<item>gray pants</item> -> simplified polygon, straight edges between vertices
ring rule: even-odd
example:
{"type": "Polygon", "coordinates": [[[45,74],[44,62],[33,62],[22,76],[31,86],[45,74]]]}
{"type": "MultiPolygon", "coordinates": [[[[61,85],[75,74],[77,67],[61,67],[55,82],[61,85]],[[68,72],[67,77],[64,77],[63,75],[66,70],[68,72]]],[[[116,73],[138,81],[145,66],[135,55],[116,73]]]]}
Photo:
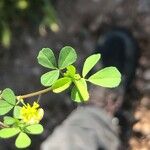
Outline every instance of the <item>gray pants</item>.
{"type": "Polygon", "coordinates": [[[74,111],[71,114],[63,123],[54,130],[53,134],[48,137],[42,144],[41,146],[41,150],[118,150],[118,148],[120,144],[118,137],[116,126],[112,124],[112,118],[103,110],[94,106],[86,106],[82,107],[79,107],[74,111]]]}

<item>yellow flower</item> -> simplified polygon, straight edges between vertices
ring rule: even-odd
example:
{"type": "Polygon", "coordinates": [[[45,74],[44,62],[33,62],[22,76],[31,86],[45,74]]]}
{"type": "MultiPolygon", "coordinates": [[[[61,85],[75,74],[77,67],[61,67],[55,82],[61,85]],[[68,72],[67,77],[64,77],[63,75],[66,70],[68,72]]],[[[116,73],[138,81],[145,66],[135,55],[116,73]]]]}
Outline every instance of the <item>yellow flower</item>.
{"type": "Polygon", "coordinates": [[[25,106],[23,106],[20,113],[21,113],[21,118],[23,121],[24,122],[30,124],[34,124],[39,123],[41,119],[42,119],[44,114],[44,110],[41,108],[39,108],[39,104],[35,102],[34,102],[32,107],[30,104],[28,104],[25,106]]]}

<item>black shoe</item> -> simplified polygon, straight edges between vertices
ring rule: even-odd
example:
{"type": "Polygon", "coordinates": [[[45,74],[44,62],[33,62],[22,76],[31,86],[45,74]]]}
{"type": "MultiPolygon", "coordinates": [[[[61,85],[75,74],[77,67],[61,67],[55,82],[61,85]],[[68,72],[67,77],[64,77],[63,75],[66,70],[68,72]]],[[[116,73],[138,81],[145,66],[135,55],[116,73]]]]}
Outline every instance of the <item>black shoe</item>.
{"type": "Polygon", "coordinates": [[[139,49],[138,45],[136,41],[133,37],[131,33],[127,30],[122,28],[115,28],[102,35],[99,39],[96,48],[97,52],[101,53],[102,57],[102,64],[104,67],[109,66],[114,66],[118,68],[122,75],[122,81],[121,86],[125,89],[123,90],[127,90],[134,77],[137,64],[138,57],[139,53],[139,49]]]}

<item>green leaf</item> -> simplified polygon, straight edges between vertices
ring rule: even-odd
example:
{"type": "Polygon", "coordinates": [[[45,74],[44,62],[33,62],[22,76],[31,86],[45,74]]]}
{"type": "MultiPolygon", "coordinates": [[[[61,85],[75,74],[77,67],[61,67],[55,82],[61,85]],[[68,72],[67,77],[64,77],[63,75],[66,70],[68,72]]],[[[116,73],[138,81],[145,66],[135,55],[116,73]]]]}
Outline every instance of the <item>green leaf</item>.
{"type": "Polygon", "coordinates": [[[68,70],[69,74],[73,75],[71,76],[75,75],[76,71],[76,68],[72,65],[71,65],[67,67],[67,72],[68,70]]]}
{"type": "Polygon", "coordinates": [[[74,86],[71,91],[71,99],[74,101],[79,103],[84,101],[76,86],[74,86]]]}
{"type": "Polygon", "coordinates": [[[87,88],[87,84],[85,80],[86,79],[81,78],[83,79],[77,80],[74,81],[75,85],[75,88],[74,86],[71,92],[71,96],[74,101],[79,102],[87,101],[89,98],[89,94],[87,88]]]}
{"type": "Polygon", "coordinates": [[[17,106],[15,106],[14,109],[13,114],[14,118],[20,119],[21,118],[20,113],[20,112],[22,108],[23,107],[17,106]]]}
{"type": "Polygon", "coordinates": [[[66,76],[74,78],[76,72],[76,68],[72,65],[71,65],[66,68],[67,70],[65,74],[64,72],[64,76],[66,76]]]}
{"type": "Polygon", "coordinates": [[[90,82],[96,85],[98,85],[104,87],[112,88],[113,87],[117,87],[121,81],[121,75],[117,68],[115,67],[107,67],[97,72],[91,76],[88,80],[90,82]]]}
{"type": "Polygon", "coordinates": [[[3,128],[5,129],[1,129],[0,132],[0,138],[9,138],[14,136],[20,132],[20,129],[18,128],[3,128]]]}
{"type": "Polygon", "coordinates": [[[59,93],[65,90],[70,86],[72,82],[71,78],[67,77],[63,77],[65,78],[61,78],[55,82],[52,86],[52,89],[54,93],[59,93]]]}
{"type": "Polygon", "coordinates": [[[15,123],[15,119],[9,116],[5,116],[4,119],[4,124],[9,125],[11,125],[15,123]]]}
{"type": "Polygon", "coordinates": [[[14,106],[10,104],[3,100],[0,100],[0,115],[4,115],[10,111],[14,106]]]}
{"type": "Polygon", "coordinates": [[[39,64],[47,68],[56,69],[57,65],[56,64],[56,59],[52,50],[48,48],[43,48],[39,53],[38,58],[37,56],[38,62],[39,64]]]}
{"type": "Polygon", "coordinates": [[[59,70],[54,70],[49,72],[48,72],[42,75],[41,78],[41,84],[45,86],[51,86],[59,77],[59,70]]]}
{"type": "Polygon", "coordinates": [[[31,142],[31,140],[27,134],[22,132],[21,132],[18,136],[15,142],[16,147],[19,148],[26,148],[26,147],[30,146],[31,142]]]}
{"type": "Polygon", "coordinates": [[[82,76],[85,77],[88,73],[95,65],[100,59],[101,55],[99,54],[94,54],[90,56],[85,60],[82,72],[82,76]]]}
{"type": "Polygon", "coordinates": [[[13,105],[15,105],[16,101],[16,97],[14,93],[11,89],[7,88],[5,89],[4,89],[1,95],[2,98],[9,103],[13,105]]]}
{"type": "Polygon", "coordinates": [[[25,128],[27,133],[32,134],[41,134],[43,131],[43,126],[40,124],[34,124],[29,126],[28,126],[25,128]]]}
{"type": "Polygon", "coordinates": [[[72,64],[76,61],[77,57],[77,55],[75,51],[72,47],[68,46],[65,46],[65,47],[61,49],[59,56],[58,63],[59,68],[62,69],[63,69],[68,66],[72,64]]]}

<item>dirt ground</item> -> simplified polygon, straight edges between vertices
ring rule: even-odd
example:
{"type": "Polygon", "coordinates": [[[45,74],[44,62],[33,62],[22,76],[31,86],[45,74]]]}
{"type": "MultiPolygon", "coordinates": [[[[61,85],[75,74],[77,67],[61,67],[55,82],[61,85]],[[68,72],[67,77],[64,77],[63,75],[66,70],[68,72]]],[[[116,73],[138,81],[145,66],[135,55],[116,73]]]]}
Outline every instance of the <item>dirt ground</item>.
{"type": "MultiPolygon", "coordinates": [[[[41,74],[46,71],[37,64],[36,57],[40,49],[44,47],[49,47],[55,50],[56,54],[60,48],[66,45],[70,45],[76,49],[78,54],[78,62],[76,63],[79,67],[84,58],[93,52],[99,35],[115,26],[124,27],[131,31],[139,44],[140,50],[140,57],[138,62],[138,66],[136,70],[136,74],[131,91],[125,95],[130,99],[127,106],[125,106],[125,112],[129,112],[129,115],[134,116],[128,118],[130,123],[130,129],[128,145],[126,149],[137,150],[150,150],[150,1],[148,0],[75,0],[77,1],[69,0],[63,0],[59,1],[57,0],[55,4],[60,24],[60,30],[57,34],[47,30],[47,34],[40,36],[37,30],[32,30],[33,27],[27,23],[23,26],[23,30],[15,26],[16,33],[13,36],[12,46],[8,49],[0,48],[0,89],[8,87],[12,88],[18,94],[36,90],[43,87],[40,84],[39,79],[41,74]]],[[[46,108],[43,121],[45,128],[44,133],[38,137],[33,137],[33,145],[28,149],[39,150],[40,141],[43,141],[53,130],[58,125],[63,121],[76,106],[68,97],[67,93],[63,95],[61,94],[56,95],[51,93],[45,96],[42,96],[41,101],[42,107],[46,108]]],[[[13,143],[12,145],[8,144],[10,141],[1,140],[4,147],[2,150],[14,150],[13,143]]]]}

